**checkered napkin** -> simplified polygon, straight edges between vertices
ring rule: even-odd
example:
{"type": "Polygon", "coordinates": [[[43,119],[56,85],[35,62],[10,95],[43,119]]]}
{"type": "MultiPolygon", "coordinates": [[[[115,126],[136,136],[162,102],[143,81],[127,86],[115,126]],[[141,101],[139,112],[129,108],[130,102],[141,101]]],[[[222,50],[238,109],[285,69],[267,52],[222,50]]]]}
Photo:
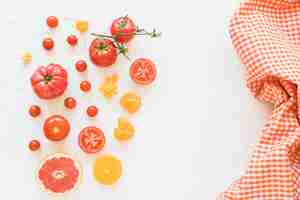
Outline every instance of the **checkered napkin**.
{"type": "Polygon", "coordinates": [[[300,88],[300,0],[246,0],[240,7],[231,20],[229,31],[236,51],[243,65],[245,65],[247,70],[246,78],[248,87],[253,95],[259,100],[273,104],[274,108],[271,116],[260,134],[259,139],[244,175],[230,186],[225,192],[220,195],[219,199],[232,200],[300,200],[300,88]]]}

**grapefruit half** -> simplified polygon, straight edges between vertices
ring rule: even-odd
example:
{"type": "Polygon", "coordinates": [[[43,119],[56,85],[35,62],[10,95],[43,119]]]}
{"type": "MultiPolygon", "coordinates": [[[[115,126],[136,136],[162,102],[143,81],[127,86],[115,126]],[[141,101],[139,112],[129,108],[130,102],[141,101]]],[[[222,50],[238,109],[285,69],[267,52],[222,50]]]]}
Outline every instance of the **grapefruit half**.
{"type": "Polygon", "coordinates": [[[41,162],[37,171],[37,177],[39,184],[43,190],[53,195],[61,195],[72,191],[78,187],[80,183],[81,173],[82,175],[80,164],[73,158],[69,155],[61,153],[57,153],[49,156],[41,162]]]}

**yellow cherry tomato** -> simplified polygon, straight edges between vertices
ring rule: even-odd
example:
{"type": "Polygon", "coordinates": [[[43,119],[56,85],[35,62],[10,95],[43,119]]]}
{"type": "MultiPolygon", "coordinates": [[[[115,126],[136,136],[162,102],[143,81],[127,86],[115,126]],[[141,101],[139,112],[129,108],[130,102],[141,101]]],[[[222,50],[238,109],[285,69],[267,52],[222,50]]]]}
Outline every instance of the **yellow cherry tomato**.
{"type": "Polygon", "coordinates": [[[83,20],[79,20],[75,22],[75,26],[78,31],[82,33],[87,31],[89,28],[89,26],[88,21],[83,20]]]}
{"type": "Polygon", "coordinates": [[[32,62],[32,57],[31,53],[27,52],[25,52],[22,56],[22,61],[24,64],[28,64],[32,62]]]}
{"type": "Polygon", "coordinates": [[[117,182],[121,176],[122,174],[122,164],[120,160],[114,156],[110,155],[106,155],[99,157],[95,160],[93,168],[93,174],[95,179],[100,183],[106,185],[111,185],[117,182]]]}
{"type": "Polygon", "coordinates": [[[120,103],[123,108],[124,109],[130,113],[132,113],[131,114],[136,112],[140,109],[141,105],[141,97],[136,94],[132,92],[126,92],[121,98],[120,103]]]}
{"type": "Polygon", "coordinates": [[[105,77],[104,81],[101,84],[99,88],[99,90],[102,94],[104,97],[109,99],[112,98],[116,93],[117,95],[118,87],[117,82],[119,78],[117,74],[113,74],[113,75],[105,77]]]}
{"type": "Polygon", "coordinates": [[[118,119],[118,127],[114,129],[114,136],[117,140],[122,141],[128,140],[129,139],[133,137],[135,130],[132,124],[126,118],[122,118],[122,117],[118,119]]]}

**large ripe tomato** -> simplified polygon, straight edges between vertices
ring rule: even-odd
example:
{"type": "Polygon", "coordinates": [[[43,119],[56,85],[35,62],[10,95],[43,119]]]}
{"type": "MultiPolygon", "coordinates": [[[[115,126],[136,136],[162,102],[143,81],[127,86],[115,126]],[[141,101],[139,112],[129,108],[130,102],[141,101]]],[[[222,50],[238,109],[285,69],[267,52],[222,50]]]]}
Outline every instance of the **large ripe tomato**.
{"type": "Polygon", "coordinates": [[[46,119],[46,120],[43,126],[43,130],[46,137],[48,139],[52,141],[60,141],[64,139],[68,136],[70,129],[70,125],[67,119],[62,116],[58,115],[53,115],[46,119]]]}
{"type": "Polygon", "coordinates": [[[62,95],[66,89],[68,84],[67,77],[67,71],[61,66],[57,64],[49,64],[47,67],[41,66],[35,71],[31,77],[31,84],[34,91],[37,95],[39,97],[42,99],[53,99],[62,95]]]}
{"type": "Polygon", "coordinates": [[[89,55],[92,62],[96,65],[100,67],[108,67],[115,63],[116,62],[118,53],[117,54],[117,49],[111,40],[107,39],[103,39],[97,38],[93,40],[89,48],[89,55]]]}
{"type": "Polygon", "coordinates": [[[143,85],[148,85],[152,83],[155,80],[157,73],[155,64],[150,60],[145,58],[138,58],[140,59],[136,59],[132,64],[130,68],[130,76],[133,81],[138,84],[143,85]]]}
{"type": "Polygon", "coordinates": [[[122,43],[127,43],[134,38],[137,28],[133,21],[127,16],[123,17],[121,17],[114,20],[111,26],[111,35],[115,37],[116,41],[122,43]]]}
{"type": "Polygon", "coordinates": [[[100,151],[103,148],[105,144],[105,137],[103,131],[96,127],[90,126],[85,128],[80,132],[78,140],[80,148],[85,152],[88,153],[96,153],[100,151]]]}

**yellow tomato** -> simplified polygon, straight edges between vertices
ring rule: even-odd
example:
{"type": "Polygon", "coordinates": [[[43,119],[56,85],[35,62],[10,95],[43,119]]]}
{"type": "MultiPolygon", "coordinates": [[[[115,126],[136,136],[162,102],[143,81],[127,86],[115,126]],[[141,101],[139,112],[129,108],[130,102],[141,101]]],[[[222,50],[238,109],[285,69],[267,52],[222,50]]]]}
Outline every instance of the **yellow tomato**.
{"type": "Polygon", "coordinates": [[[110,155],[105,155],[100,157],[99,157],[95,160],[94,165],[93,174],[94,172],[94,178],[100,183],[106,185],[111,185],[117,182],[121,176],[122,174],[122,164],[120,160],[114,156],[110,155]]]}
{"type": "Polygon", "coordinates": [[[130,139],[132,137],[133,137],[135,130],[132,124],[125,118],[119,118],[118,121],[118,127],[114,129],[114,136],[117,140],[122,141],[124,141],[130,139]]]}
{"type": "Polygon", "coordinates": [[[116,93],[117,94],[118,87],[117,83],[118,79],[118,75],[117,74],[113,74],[113,75],[105,77],[104,81],[101,84],[99,88],[99,90],[102,94],[104,97],[109,99],[113,97],[116,93]]]}
{"type": "Polygon", "coordinates": [[[134,113],[138,111],[140,109],[141,105],[141,97],[136,94],[132,92],[127,92],[129,93],[125,93],[121,98],[120,103],[123,108],[130,113],[134,113]]]}
{"type": "Polygon", "coordinates": [[[22,61],[24,64],[28,64],[32,62],[32,57],[31,53],[27,52],[25,52],[22,56],[22,61]]]}
{"type": "Polygon", "coordinates": [[[88,21],[83,20],[79,20],[75,22],[75,26],[78,31],[82,32],[82,33],[87,31],[89,27],[88,21]]]}

